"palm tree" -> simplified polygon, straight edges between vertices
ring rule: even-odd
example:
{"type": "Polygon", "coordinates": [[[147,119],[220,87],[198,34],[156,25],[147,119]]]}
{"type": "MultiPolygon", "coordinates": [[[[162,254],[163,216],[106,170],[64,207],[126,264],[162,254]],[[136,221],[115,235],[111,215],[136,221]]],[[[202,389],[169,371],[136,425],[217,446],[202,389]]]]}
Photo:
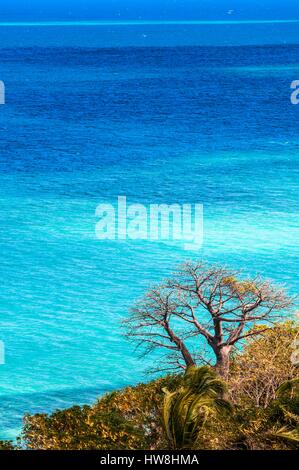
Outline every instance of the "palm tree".
{"type": "Polygon", "coordinates": [[[271,433],[273,437],[284,440],[287,443],[299,449],[299,379],[294,379],[285,382],[278,388],[277,393],[276,406],[280,417],[279,421],[283,423],[283,426],[275,430],[271,433]]]}
{"type": "Polygon", "coordinates": [[[190,449],[195,447],[199,437],[200,433],[208,419],[219,413],[231,411],[232,407],[230,403],[223,398],[226,388],[224,382],[218,377],[214,371],[207,366],[200,367],[190,366],[187,369],[183,378],[183,384],[178,390],[172,393],[164,389],[165,395],[163,410],[163,423],[169,441],[173,449],[190,449]]]}

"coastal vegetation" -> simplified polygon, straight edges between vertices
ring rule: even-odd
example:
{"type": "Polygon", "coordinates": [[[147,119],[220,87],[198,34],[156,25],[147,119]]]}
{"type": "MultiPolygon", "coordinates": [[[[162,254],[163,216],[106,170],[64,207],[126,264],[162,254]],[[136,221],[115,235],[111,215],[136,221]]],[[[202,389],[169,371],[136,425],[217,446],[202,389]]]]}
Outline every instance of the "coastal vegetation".
{"type": "Polygon", "coordinates": [[[224,379],[210,366],[192,366],[183,373],[167,375],[150,382],[107,394],[101,398],[93,406],[74,407],[64,410],[59,410],[50,415],[40,414],[25,417],[22,438],[22,446],[28,449],[104,449],[179,449],[183,448],[196,449],[233,449],[237,450],[274,449],[290,450],[299,448],[299,378],[298,367],[291,362],[293,350],[292,345],[298,333],[298,324],[289,321],[274,325],[257,336],[248,336],[243,349],[232,356],[229,375],[224,379]],[[182,424],[188,413],[189,417],[186,424],[182,424]]]}
{"type": "MultiPolygon", "coordinates": [[[[135,341],[145,354],[157,349],[165,350],[164,365],[159,364],[160,376],[155,380],[106,394],[90,406],[75,406],[49,414],[25,415],[22,433],[16,447],[24,449],[65,450],[112,449],[175,449],[246,450],[299,449],[299,371],[294,348],[297,344],[298,324],[287,316],[293,302],[284,291],[259,278],[243,279],[236,273],[221,267],[187,264],[178,270],[170,280],[150,290],[134,308],[125,323],[127,336],[135,341]]],[[[13,449],[12,443],[2,442],[0,449],[13,449]]]]}

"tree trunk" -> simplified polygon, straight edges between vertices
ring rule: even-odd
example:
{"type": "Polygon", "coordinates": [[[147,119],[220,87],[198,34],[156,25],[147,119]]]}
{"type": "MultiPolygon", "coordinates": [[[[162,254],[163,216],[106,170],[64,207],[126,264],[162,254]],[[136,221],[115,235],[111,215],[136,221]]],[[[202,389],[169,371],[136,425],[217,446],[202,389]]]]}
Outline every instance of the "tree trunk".
{"type": "Polygon", "coordinates": [[[216,358],[216,364],[215,368],[217,372],[221,377],[225,378],[228,376],[230,363],[230,357],[231,347],[229,346],[225,346],[221,348],[219,348],[216,352],[215,350],[216,358]]]}

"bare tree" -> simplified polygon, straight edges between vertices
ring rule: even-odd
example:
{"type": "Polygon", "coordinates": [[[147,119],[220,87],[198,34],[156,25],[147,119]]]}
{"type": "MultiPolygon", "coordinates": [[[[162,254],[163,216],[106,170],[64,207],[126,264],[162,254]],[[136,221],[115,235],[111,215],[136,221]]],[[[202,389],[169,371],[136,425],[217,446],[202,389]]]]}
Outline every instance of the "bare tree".
{"type": "Polygon", "coordinates": [[[282,311],[288,309],[292,304],[292,300],[288,297],[283,289],[273,286],[270,282],[262,280],[258,277],[253,279],[238,279],[239,273],[222,267],[208,266],[202,263],[185,263],[175,274],[173,278],[151,290],[133,308],[130,316],[125,322],[128,338],[137,340],[137,346],[143,348],[143,353],[147,354],[157,348],[167,349],[166,362],[169,369],[182,368],[202,362],[203,358],[202,351],[206,345],[214,352],[216,360],[215,366],[220,375],[228,375],[231,354],[237,343],[250,336],[260,334],[283,316],[282,311]],[[263,324],[265,328],[252,329],[259,324],[263,324]]]}

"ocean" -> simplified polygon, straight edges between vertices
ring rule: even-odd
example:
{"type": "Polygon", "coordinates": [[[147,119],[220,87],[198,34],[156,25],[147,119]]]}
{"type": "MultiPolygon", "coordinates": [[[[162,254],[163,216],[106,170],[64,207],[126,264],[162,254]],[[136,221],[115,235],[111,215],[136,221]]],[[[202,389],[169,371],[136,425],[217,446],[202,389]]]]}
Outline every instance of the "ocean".
{"type": "Polygon", "coordinates": [[[292,295],[297,292],[299,246],[298,197],[299,107],[290,103],[290,83],[299,78],[299,24],[278,24],[166,25],[152,24],[116,25],[0,26],[0,78],[6,86],[6,104],[0,107],[0,212],[1,340],[5,345],[5,364],[0,366],[0,438],[15,438],[20,431],[23,413],[47,412],[74,404],[90,403],[104,392],[149,379],[146,372],[156,358],[140,358],[124,337],[119,323],[134,303],[150,286],[168,276],[183,260],[190,259],[221,263],[250,275],[259,274],[287,287],[292,295]],[[204,242],[201,249],[188,251],[177,242],[136,240],[97,240],[95,234],[95,210],[99,203],[116,203],[119,195],[126,196],[129,203],[151,204],[199,203],[204,205],[204,242]]]}

